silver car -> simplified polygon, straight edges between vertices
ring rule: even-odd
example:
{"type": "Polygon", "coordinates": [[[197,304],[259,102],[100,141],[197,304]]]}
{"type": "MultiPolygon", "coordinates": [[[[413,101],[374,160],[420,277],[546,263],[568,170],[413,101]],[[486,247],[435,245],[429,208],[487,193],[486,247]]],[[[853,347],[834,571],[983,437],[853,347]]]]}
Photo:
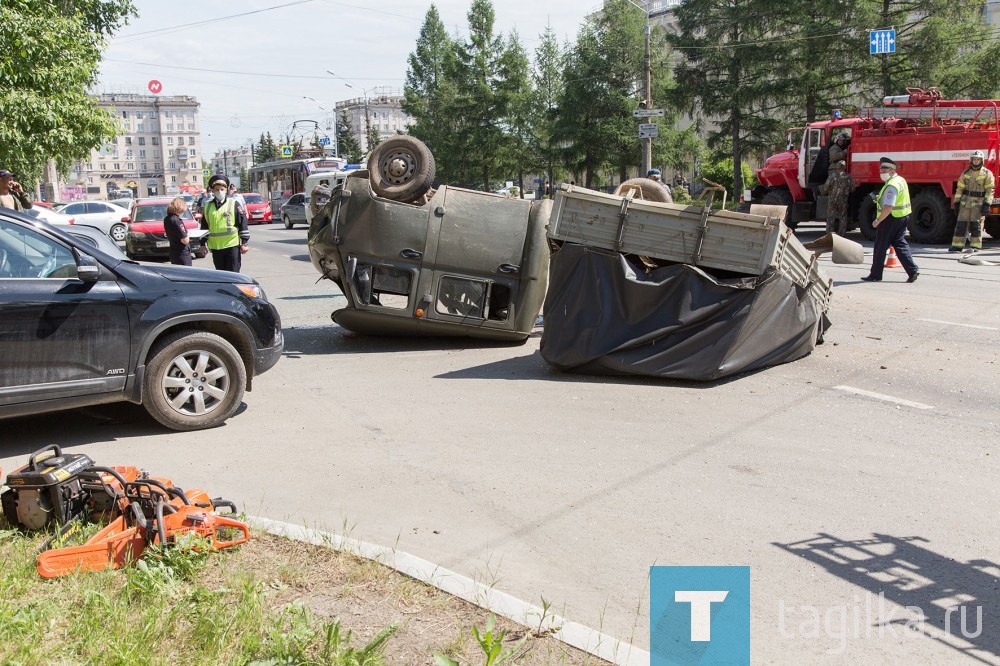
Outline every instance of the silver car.
{"type": "Polygon", "coordinates": [[[73,202],[62,208],[59,212],[74,218],[77,223],[90,225],[99,228],[117,242],[124,242],[128,228],[129,210],[104,201],[86,201],[84,202],[73,202]]]}

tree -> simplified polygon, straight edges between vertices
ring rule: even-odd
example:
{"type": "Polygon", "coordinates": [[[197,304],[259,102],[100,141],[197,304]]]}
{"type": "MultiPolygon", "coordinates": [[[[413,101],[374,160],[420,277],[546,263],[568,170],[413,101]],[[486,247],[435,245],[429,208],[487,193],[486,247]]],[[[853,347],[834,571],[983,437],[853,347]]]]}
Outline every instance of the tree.
{"type": "Polygon", "coordinates": [[[530,63],[516,32],[511,33],[499,62],[500,68],[497,84],[499,91],[508,98],[507,127],[508,146],[502,151],[500,164],[505,173],[517,175],[519,197],[523,198],[525,169],[538,169],[542,164],[538,158],[534,133],[534,126],[537,120],[535,96],[530,77],[530,63]]]}
{"type": "Polygon", "coordinates": [[[550,187],[554,184],[554,180],[559,149],[557,124],[559,112],[559,100],[562,96],[564,88],[562,74],[567,52],[559,47],[551,26],[547,26],[541,37],[541,41],[535,52],[534,70],[533,119],[533,132],[534,152],[546,171],[547,183],[550,187]]]}
{"type": "Polygon", "coordinates": [[[775,84],[774,72],[788,61],[788,42],[774,38],[776,18],[784,16],[783,6],[792,5],[774,0],[681,0],[675,12],[678,22],[678,33],[670,36],[670,41],[684,56],[675,69],[679,97],[688,102],[690,111],[698,110],[718,121],[718,129],[709,133],[708,146],[729,150],[733,160],[733,182],[735,193],[743,190],[742,166],[744,153],[766,150],[784,123],[777,117],[788,92],[775,84]]]}
{"type": "Polygon", "coordinates": [[[117,119],[99,106],[97,100],[86,92],[97,81],[99,64],[107,39],[137,14],[132,0],[85,0],[69,3],[52,0],[4,0],[0,12],[0,165],[16,172],[27,182],[39,179],[48,160],[53,158],[61,172],[66,172],[74,162],[88,158],[93,148],[114,137],[120,128],[117,119]]]}
{"type": "Polygon", "coordinates": [[[269,131],[266,135],[262,133],[256,148],[255,163],[262,163],[277,160],[281,156],[278,148],[269,131]]]}
{"type": "Polygon", "coordinates": [[[355,164],[360,162],[363,156],[359,143],[354,133],[348,116],[345,108],[342,108],[339,115],[336,132],[337,134],[338,156],[344,158],[350,163],[355,164]]]}
{"type": "Polygon", "coordinates": [[[426,14],[414,52],[409,54],[402,109],[416,120],[410,129],[410,134],[422,140],[436,156],[438,162],[446,161],[447,136],[451,129],[450,122],[446,115],[450,97],[446,92],[452,88],[446,82],[445,68],[454,46],[447,34],[436,8],[432,3],[426,14]]]}

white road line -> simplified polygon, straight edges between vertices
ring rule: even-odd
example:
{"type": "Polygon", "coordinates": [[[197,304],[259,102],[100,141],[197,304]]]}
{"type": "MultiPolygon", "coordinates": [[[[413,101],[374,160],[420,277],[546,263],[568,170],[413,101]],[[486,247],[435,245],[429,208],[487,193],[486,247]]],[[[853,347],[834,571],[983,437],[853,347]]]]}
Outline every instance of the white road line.
{"type": "Polygon", "coordinates": [[[879,400],[893,403],[918,409],[933,409],[933,406],[928,405],[866,390],[848,386],[841,385],[833,387],[834,389],[879,400]]]}
{"type": "Polygon", "coordinates": [[[984,326],[960,323],[940,320],[932,319],[919,319],[918,321],[964,327],[982,330],[996,331],[1000,329],[993,327],[984,326]]]}

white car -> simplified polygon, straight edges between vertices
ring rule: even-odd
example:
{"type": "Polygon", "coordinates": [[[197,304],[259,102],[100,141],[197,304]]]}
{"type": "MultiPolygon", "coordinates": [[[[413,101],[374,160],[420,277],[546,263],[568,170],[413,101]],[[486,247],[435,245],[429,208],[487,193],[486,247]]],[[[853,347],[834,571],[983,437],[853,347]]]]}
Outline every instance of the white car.
{"type": "Polygon", "coordinates": [[[74,202],[62,208],[59,212],[70,216],[79,224],[86,224],[97,228],[105,232],[116,242],[124,242],[128,228],[129,210],[104,201],[87,201],[83,202],[74,202]]]}
{"type": "Polygon", "coordinates": [[[32,208],[21,212],[28,215],[54,225],[71,225],[76,222],[72,217],[61,212],[57,211],[41,206],[33,206],[32,208]]]}

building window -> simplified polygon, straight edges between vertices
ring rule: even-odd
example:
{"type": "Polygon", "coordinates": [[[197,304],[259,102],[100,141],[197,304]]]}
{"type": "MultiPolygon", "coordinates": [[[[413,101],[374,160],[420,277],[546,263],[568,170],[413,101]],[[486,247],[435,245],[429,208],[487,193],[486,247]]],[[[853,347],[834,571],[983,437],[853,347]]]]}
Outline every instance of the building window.
{"type": "Polygon", "coordinates": [[[136,131],[138,132],[142,132],[144,131],[144,127],[143,123],[139,122],[141,123],[137,123],[136,131]]]}
{"type": "Polygon", "coordinates": [[[113,164],[113,168],[115,172],[120,171],[120,163],[116,162],[113,164]]]}
{"type": "Polygon", "coordinates": [[[193,131],[195,130],[195,126],[194,123],[188,123],[188,131],[193,131]]]}
{"type": "Polygon", "coordinates": [[[173,131],[173,125],[172,123],[166,125],[166,131],[173,131]]]}
{"type": "Polygon", "coordinates": [[[177,177],[176,175],[172,175],[171,177],[171,181],[172,183],[176,183],[177,181],[177,177]]]}
{"type": "Polygon", "coordinates": [[[157,115],[155,111],[150,111],[149,114],[149,119],[156,119],[157,117],[157,115]]]}
{"type": "Polygon", "coordinates": [[[184,144],[184,138],[183,136],[179,136],[178,138],[177,136],[177,145],[179,146],[183,146],[184,144]]]}
{"type": "Polygon", "coordinates": [[[189,152],[190,156],[194,157],[196,154],[195,149],[191,148],[189,152]]]}
{"type": "Polygon", "coordinates": [[[87,179],[89,184],[93,184],[94,180],[93,177],[88,177],[88,179],[87,179]]]}
{"type": "Polygon", "coordinates": [[[122,117],[124,118],[128,118],[128,111],[126,110],[122,112],[122,117]]]}
{"type": "Polygon", "coordinates": [[[144,172],[148,170],[147,167],[147,163],[143,162],[145,163],[140,163],[140,170],[144,172]]]}
{"type": "Polygon", "coordinates": [[[141,111],[137,111],[135,115],[136,118],[138,119],[142,119],[143,117],[143,112],[141,111]]]}
{"type": "Polygon", "coordinates": [[[156,158],[160,157],[160,151],[158,150],[154,150],[153,153],[153,157],[156,158]]]}
{"type": "Polygon", "coordinates": [[[153,136],[155,137],[151,137],[151,142],[153,146],[159,145],[159,137],[153,136]]]}
{"type": "Polygon", "coordinates": [[[138,145],[145,145],[145,137],[139,137],[138,140],[138,145]]]}
{"type": "Polygon", "coordinates": [[[169,163],[169,170],[176,170],[176,163],[172,161],[170,162],[169,163]]]}
{"type": "Polygon", "coordinates": [[[193,161],[190,164],[190,169],[195,170],[199,167],[198,166],[197,162],[193,161]]]}
{"type": "Polygon", "coordinates": [[[125,137],[125,145],[127,146],[131,146],[132,144],[132,138],[130,137],[125,137]]]}
{"type": "Polygon", "coordinates": [[[190,136],[189,139],[189,145],[192,145],[192,147],[195,143],[195,138],[194,136],[190,136]]]}
{"type": "Polygon", "coordinates": [[[157,162],[158,163],[154,163],[154,171],[160,171],[161,167],[161,164],[157,162]]]}
{"type": "Polygon", "coordinates": [[[140,149],[139,152],[139,158],[146,157],[146,152],[144,149],[140,149]]]}
{"type": "Polygon", "coordinates": [[[167,137],[167,145],[173,145],[174,142],[173,137],[167,137]]]}
{"type": "Polygon", "coordinates": [[[172,149],[171,148],[168,152],[168,157],[174,157],[175,153],[176,152],[172,149]]]}
{"type": "Polygon", "coordinates": [[[128,164],[127,162],[126,169],[129,171],[134,171],[134,164],[133,162],[129,162],[128,164]]]}
{"type": "Polygon", "coordinates": [[[170,110],[166,110],[163,112],[163,116],[166,117],[171,117],[171,112],[170,110]]]}
{"type": "Polygon", "coordinates": [[[100,166],[100,170],[103,171],[107,171],[107,164],[103,163],[101,163],[100,166]]]}

